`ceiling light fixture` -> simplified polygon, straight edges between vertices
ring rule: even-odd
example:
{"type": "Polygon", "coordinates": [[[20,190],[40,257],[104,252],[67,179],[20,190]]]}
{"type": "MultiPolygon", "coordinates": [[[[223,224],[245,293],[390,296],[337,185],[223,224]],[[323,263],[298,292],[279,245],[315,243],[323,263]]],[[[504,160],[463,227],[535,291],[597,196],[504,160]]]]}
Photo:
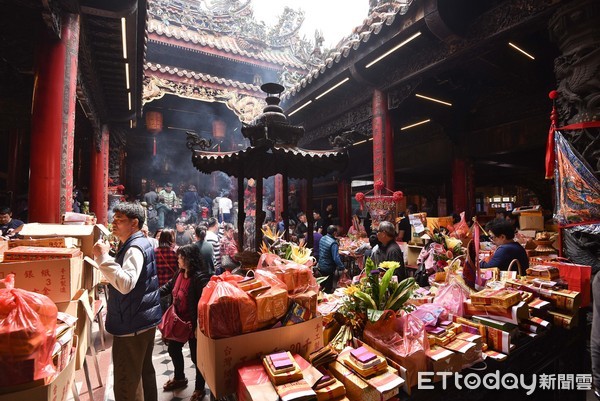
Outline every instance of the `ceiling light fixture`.
{"type": "Polygon", "coordinates": [[[131,92],[128,92],[128,102],[129,110],[132,110],[132,103],[131,92]]]}
{"type": "Polygon", "coordinates": [[[127,59],[127,47],[126,28],[126,20],[123,16],[121,19],[122,37],[123,57],[125,59],[127,59]]]}
{"type": "Polygon", "coordinates": [[[340,86],[349,80],[349,78],[348,77],[343,80],[327,90],[315,98],[315,100],[317,100],[324,96],[328,93],[340,86]]]}
{"type": "Polygon", "coordinates": [[[507,44],[512,47],[526,56],[533,60],[535,60],[535,57],[525,51],[514,44],[510,42],[507,44]]]}
{"type": "Polygon", "coordinates": [[[287,115],[290,116],[291,116],[305,107],[312,103],[312,100],[310,100],[292,112],[287,115]]]}
{"type": "Polygon", "coordinates": [[[448,106],[452,106],[452,103],[451,103],[434,98],[419,94],[415,94],[415,96],[420,98],[435,102],[448,106]]]}
{"type": "Polygon", "coordinates": [[[365,68],[370,68],[370,67],[389,55],[408,43],[422,34],[419,30],[418,32],[413,35],[388,51],[365,66],[365,68]]]}
{"type": "Polygon", "coordinates": [[[128,121],[130,122],[130,128],[133,128],[133,120],[128,121]]]}
{"type": "Polygon", "coordinates": [[[431,121],[432,120],[428,119],[421,121],[401,128],[400,129],[401,131],[404,130],[412,128],[416,126],[418,126],[427,123],[431,121]]]}
{"type": "Polygon", "coordinates": [[[129,63],[125,63],[125,67],[126,85],[126,89],[129,90],[130,90],[130,85],[129,68],[129,63]]]}

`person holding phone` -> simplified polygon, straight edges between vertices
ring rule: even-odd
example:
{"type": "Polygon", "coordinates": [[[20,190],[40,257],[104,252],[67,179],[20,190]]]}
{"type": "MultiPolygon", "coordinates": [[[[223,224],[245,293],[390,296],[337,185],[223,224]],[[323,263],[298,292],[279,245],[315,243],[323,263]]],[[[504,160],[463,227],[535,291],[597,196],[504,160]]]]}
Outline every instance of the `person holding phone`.
{"type": "Polygon", "coordinates": [[[144,210],[140,204],[126,202],[115,205],[112,226],[113,235],[120,241],[115,258],[109,255],[110,245],[105,239],[97,241],[93,249],[95,260],[104,276],[109,281],[106,322],[106,330],[114,336],[112,351],[115,401],[157,401],[158,395],[155,370],[152,361],[155,333],[162,316],[154,249],[148,240],[141,231],[144,223],[144,210]]]}

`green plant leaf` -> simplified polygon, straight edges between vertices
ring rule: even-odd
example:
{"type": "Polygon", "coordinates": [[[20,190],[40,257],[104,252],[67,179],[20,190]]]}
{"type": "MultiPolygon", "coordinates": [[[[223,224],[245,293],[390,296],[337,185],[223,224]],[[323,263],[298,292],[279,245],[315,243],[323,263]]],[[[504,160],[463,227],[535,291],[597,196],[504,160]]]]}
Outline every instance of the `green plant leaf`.
{"type": "Polygon", "coordinates": [[[368,278],[370,274],[370,273],[375,267],[373,260],[370,257],[366,259],[365,266],[365,273],[368,278]]]}
{"type": "Polygon", "coordinates": [[[367,309],[367,314],[368,320],[374,323],[378,321],[381,316],[382,316],[384,312],[383,310],[367,309]]]}
{"type": "Polygon", "coordinates": [[[377,302],[378,308],[383,310],[386,299],[388,288],[392,277],[396,268],[391,266],[386,272],[380,282],[379,287],[379,298],[377,302]]]}
{"type": "Polygon", "coordinates": [[[325,281],[327,280],[328,276],[323,276],[316,278],[316,283],[320,285],[321,284],[325,281]]]}
{"type": "Polygon", "coordinates": [[[398,286],[390,297],[387,301],[385,305],[384,309],[390,309],[395,311],[399,310],[410,297],[415,289],[415,280],[412,276],[401,281],[398,286]]]}
{"type": "Polygon", "coordinates": [[[372,297],[362,291],[359,290],[354,292],[353,296],[367,304],[367,308],[377,309],[377,307],[372,297]]]}

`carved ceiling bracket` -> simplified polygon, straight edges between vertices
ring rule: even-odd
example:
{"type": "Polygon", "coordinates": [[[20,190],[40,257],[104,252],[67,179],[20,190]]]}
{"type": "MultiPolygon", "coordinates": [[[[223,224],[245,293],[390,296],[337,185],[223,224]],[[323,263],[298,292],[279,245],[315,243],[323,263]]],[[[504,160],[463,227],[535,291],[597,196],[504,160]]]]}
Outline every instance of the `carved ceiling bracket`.
{"type": "Polygon", "coordinates": [[[94,143],[97,150],[99,151],[102,135],[102,124],[95,107],[94,99],[91,95],[86,84],[83,80],[81,70],[79,70],[77,80],[77,86],[76,90],[77,98],[84,113],[90,122],[93,130],[94,143]]]}
{"type": "Polygon", "coordinates": [[[62,22],[61,15],[62,10],[58,1],[56,0],[42,0],[43,8],[42,17],[46,25],[55,36],[60,39],[61,37],[62,22]]]}
{"type": "Polygon", "coordinates": [[[422,78],[417,78],[398,87],[388,91],[388,109],[390,110],[398,108],[404,101],[414,93],[417,88],[422,82],[422,78]]]}
{"type": "Polygon", "coordinates": [[[327,123],[320,125],[315,130],[307,130],[299,145],[306,145],[323,138],[336,136],[342,132],[347,131],[353,131],[355,136],[372,137],[372,131],[371,123],[372,117],[372,110],[370,102],[366,102],[357,107],[351,109],[337,118],[332,120],[327,123]]]}
{"type": "Polygon", "coordinates": [[[261,113],[266,104],[264,100],[254,96],[244,95],[226,89],[210,88],[189,83],[174,81],[151,75],[145,76],[143,84],[143,104],[159,99],[168,94],[180,97],[207,102],[217,102],[224,103],[228,108],[234,112],[241,122],[246,123],[250,122],[261,113]]]}

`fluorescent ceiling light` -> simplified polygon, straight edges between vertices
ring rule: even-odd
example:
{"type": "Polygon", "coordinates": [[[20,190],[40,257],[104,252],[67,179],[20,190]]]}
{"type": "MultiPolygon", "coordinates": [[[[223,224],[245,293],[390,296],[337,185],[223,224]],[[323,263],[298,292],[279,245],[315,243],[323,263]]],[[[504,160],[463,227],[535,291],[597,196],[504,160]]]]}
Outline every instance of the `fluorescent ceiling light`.
{"type": "Polygon", "coordinates": [[[300,110],[312,103],[312,100],[310,100],[292,112],[287,115],[290,116],[291,116],[300,110]]]}
{"type": "Polygon", "coordinates": [[[121,19],[122,37],[123,57],[125,59],[127,59],[127,48],[126,29],[126,20],[123,16],[121,19]]]}
{"type": "Polygon", "coordinates": [[[533,60],[535,60],[535,57],[525,51],[514,44],[510,42],[508,44],[512,47],[526,56],[533,60]]]}
{"type": "Polygon", "coordinates": [[[340,86],[349,80],[348,76],[347,78],[346,78],[332,87],[315,98],[315,100],[317,100],[324,96],[328,93],[340,86]]]}
{"type": "Polygon", "coordinates": [[[133,128],[133,120],[128,121],[130,122],[130,128],[133,128]]]}
{"type": "Polygon", "coordinates": [[[364,67],[366,68],[370,68],[370,67],[397,50],[411,41],[421,35],[421,32],[419,31],[393,48],[371,62],[364,67]]]}
{"type": "Polygon", "coordinates": [[[129,68],[129,63],[125,63],[125,67],[126,85],[126,89],[128,90],[130,89],[130,85],[129,68]]]}
{"type": "Polygon", "coordinates": [[[131,92],[128,92],[128,102],[129,110],[132,110],[132,103],[131,92]]]}
{"type": "Polygon", "coordinates": [[[354,143],[353,146],[357,146],[359,145],[367,142],[367,139],[363,140],[362,140],[354,143]]]}
{"type": "Polygon", "coordinates": [[[430,122],[430,119],[427,119],[422,121],[406,126],[401,128],[400,130],[405,130],[417,126],[430,122]]]}
{"type": "Polygon", "coordinates": [[[434,98],[419,94],[415,94],[415,96],[420,98],[435,102],[448,106],[452,106],[452,103],[451,103],[434,98]]]}

